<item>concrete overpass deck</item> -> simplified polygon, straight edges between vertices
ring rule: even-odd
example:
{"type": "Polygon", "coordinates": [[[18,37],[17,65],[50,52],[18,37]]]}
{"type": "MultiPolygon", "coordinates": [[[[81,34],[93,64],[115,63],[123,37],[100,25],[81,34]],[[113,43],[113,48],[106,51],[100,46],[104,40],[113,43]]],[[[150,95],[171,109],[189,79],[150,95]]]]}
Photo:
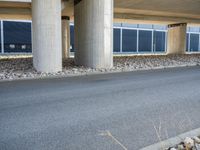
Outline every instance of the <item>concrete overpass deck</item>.
{"type": "MultiPolygon", "coordinates": [[[[166,1],[164,0],[148,0],[150,1],[142,0],[114,0],[114,20],[117,22],[126,22],[157,23],[168,24],[175,23],[186,22],[193,25],[200,24],[200,0],[175,0],[177,1],[171,0],[166,1]]],[[[31,20],[32,16],[31,15],[31,0],[2,0],[0,3],[0,18],[5,19],[22,19],[31,20]]],[[[74,0],[63,0],[62,5],[62,16],[70,16],[73,20],[74,12],[74,0]]]]}

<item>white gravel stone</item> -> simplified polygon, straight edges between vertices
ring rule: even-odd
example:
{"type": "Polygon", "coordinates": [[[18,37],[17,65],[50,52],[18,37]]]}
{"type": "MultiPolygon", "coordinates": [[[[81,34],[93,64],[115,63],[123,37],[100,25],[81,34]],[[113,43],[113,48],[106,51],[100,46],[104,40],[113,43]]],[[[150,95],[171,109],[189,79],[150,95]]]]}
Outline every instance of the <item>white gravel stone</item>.
{"type": "Polygon", "coordinates": [[[175,148],[171,148],[168,150],[178,150],[175,148]]]}
{"type": "Polygon", "coordinates": [[[195,146],[195,150],[200,150],[200,144],[196,144],[195,146]]]}
{"type": "Polygon", "coordinates": [[[186,147],[190,149],[192,149],[195,145],[195,143],[193,139],[188,137],[186,137],[184,141],[185,148],[186,147]]]}
{"type": "Polygon", "coordinates": [[[14,58],[13,57],[5,59],[5,58],[0,59],[0,80],[12,80],[16,79],[29,78],[59,76],[83,75],[94,73],[120,72],[132,71],[148,69],[153,69],[183,66],[191,66],[200,65],[200,54],[189,54],[187,55],[168,55],[170,56],[163,55],[141,56],[119,57],[115,57],[114,60],[114,67],[110,69],[98,69],[88,68],[81,66],[75,66],[74,59],[71,58],[64,61],[63,64],[63,71],[58,73],[45,73],[37,72],[33,67],[32,59],[31,57],[27,58],[22,57],[14,58]]]}
{"type": "Polygon", "coordinates": [[[184,146],[181,144],[179,144],[177,149],[180,150],[185,150],[184,146]]]}
{"type": "Polygon", "coordinates": [[[196,142],[194,143],[200,144],[200,138],[198,137],[193,137],[193,140],[196,142]]]}

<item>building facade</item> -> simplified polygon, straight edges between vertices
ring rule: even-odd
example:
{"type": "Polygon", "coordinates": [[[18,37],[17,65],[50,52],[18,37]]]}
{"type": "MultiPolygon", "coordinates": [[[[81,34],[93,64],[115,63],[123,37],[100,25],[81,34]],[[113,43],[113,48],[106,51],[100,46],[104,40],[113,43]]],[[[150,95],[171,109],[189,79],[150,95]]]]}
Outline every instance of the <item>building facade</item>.
{"type": "MultiPolygon", "coordinates": [[[[141,54],[166,53],[167,47],[167,26],[162,25],[142,24],[135,24],[115,23],[113,29],[113,54],[141,54]]],[[[1,33],[0,40],[0,54],[13,54],[32,53],[32,36],[31,25],[32,25],[31,21],[22,21],[4,20],[0,20],[0,29],[1,33]]],[[[191,27],[191,26],[187,28],[187,44],[186,48],[187,52],[200,52],[200,27],[191,27]]],[[[74,26],[72,22],[70,25],[70,51],[71,53],[75,52],[74,41],[74,26]]]]}

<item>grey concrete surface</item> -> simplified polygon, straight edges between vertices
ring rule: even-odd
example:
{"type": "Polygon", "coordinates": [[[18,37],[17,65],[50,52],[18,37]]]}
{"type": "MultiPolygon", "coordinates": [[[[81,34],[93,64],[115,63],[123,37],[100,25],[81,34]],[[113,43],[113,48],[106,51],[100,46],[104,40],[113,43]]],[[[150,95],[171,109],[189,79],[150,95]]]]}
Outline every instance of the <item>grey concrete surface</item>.
{"type": "Polygon", "coordinates": [[[196,129],[195,129],[185,133],[179,135],[175,137],[170,138],[164,141],[159,142],[155,144],[151,145],[141,149],[139,150],[159,150],[168,149],[170,147],[176,147],[177,145],[178,144],[182,142],[187,138],[198,137],[200,134],[200,128],[196,129]]]}
{"type": "Polygon", "coordinates": [[[0,149],[3,150],[121,150],[125,149],[132,150],[137,150],[141,148],[158,142],[158,137],[155,132],[160,127],[160,135],[163,140],[180,134],[190,130],[198,128],[200,124],[200,117],[199,113],[200,107],[200,67],[192,67],[188,68],[182,68],[124,73],[65,78],[50,80],[17,81],[0,83],[0,149]]]}
{"type": "Polygon", "coordinates": [[[49,0],[34,0],[32,3],[32,39],[33,59],[33,63],[34,67],[37,71],[42,72],[52,73],[62,71],[62,41],[61,36],[62,38],[61,31],[61,1],[49,0]]]}
{"type": "Polygon", "coordinates": [[[74,39],[76,53],[75,51],[75,61],[77,65],[80,65],[85,67],[98,68],[104,68],[108,69],[113,67],[113,0],[97,0],[93,1],[89,0],[83,0],[85,1],[81,1],[75,5],[74,12],[74,34],[75,38],[74,39]]]}
{"type": "Polygon", "coordinates": [[[69,58],[70,56],[70,18],[65,16],[63,17],[62,18],[62,58],[65,59],[69,58]]]}
{"type": "Polygon", "coordinates": [[[173,24],[168,26],[168,34],[167,32],[168,36],[166,37],[168,37],[167,42],[167,54],[182,54],[186,53],[187,37],[187,24],[183,23],[179,23],[181,24],[173,24]]]}
{"type": "MultiPolygon", "coordinates": [[[[200,1],[198,0],[175,0],[177,1],[171,0],[134,0],[114,0],[114,19],[116,22],[121,21],[126,23],[129,22],[134,23],[138,22],[142,23],[170,24],[175,23],[186,22],[192,24],[200,24],[200,9],[199,11],[200,1]]],[[[32,15],[31,14],[31,5],[30,0],[0,0],[0,17],[6,19],[31,19],[32,15]]],[[[62,0],[62,16],[69,16],[74,17],[74,0],[62,0]]],[[[83,13],[86,14],[86,12],[83,13]]]]}

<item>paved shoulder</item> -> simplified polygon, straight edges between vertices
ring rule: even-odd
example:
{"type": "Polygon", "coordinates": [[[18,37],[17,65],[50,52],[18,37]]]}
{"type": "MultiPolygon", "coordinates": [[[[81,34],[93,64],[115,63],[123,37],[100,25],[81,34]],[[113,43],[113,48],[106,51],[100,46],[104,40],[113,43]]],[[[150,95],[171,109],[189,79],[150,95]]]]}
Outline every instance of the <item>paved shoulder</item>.
{"type": "Polygon", "coordinates": [[[66,78],[50,80],[36,80],[24,81],[4,82],[0,83],[0,149],[21,150],[30,149],[55,150],[53,149],[61,150],[66,149],[75,150],[79,149],[84,150],[91,150],[98,149],[105,150],[138,149],[157,142],[159,138],[164,139],[169,138],[198,127],[200,123],[199,113],[200,103],[200,67],[192,67],[190,68],[182,68],[146,71],[100,75],[66,78]],[[159,130],[159,137],[156,130],[159,130]]]}

